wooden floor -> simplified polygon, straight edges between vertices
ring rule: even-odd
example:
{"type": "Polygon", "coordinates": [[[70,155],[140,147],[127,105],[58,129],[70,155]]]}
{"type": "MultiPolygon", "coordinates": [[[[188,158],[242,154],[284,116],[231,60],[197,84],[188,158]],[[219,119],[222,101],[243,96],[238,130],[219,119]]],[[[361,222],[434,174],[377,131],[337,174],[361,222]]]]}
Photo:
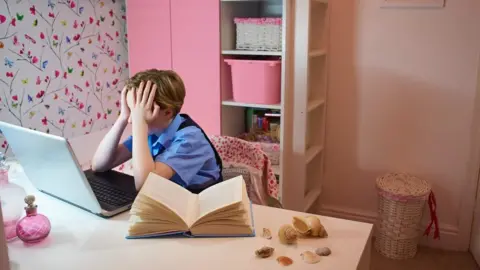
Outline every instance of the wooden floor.
{"type": "Polygon", "coordinates": [[[392,260],[385,257],[376,252],[374,248],[372,250],[371,270],[446,270],[480,270],[480,269],[474,260],[471,254],[467,252],[455,252],[438,250],[420,246],[418,252],[415,258],[408,260],[392,260]]]}

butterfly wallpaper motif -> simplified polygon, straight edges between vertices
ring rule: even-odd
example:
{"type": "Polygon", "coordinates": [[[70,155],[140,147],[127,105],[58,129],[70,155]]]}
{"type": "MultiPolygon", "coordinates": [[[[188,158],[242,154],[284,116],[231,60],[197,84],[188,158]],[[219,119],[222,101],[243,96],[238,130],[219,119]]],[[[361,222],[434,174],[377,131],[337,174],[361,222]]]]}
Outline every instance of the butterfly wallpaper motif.
{"type": "MultiPolygon", "coordinates": [[[[128,75],[128,54],[126,24],[126,11],[125,0],[5,0],[0,2],[0,61],[3,61],[0,73],[0,120],[37,130],[70,138],[85,134],[111,126],[117,118],[120,108],[120,92],[128,75]]],[[[8,143],[0,136],[0,151],[4,152],[8,151],[8,143]]]]}

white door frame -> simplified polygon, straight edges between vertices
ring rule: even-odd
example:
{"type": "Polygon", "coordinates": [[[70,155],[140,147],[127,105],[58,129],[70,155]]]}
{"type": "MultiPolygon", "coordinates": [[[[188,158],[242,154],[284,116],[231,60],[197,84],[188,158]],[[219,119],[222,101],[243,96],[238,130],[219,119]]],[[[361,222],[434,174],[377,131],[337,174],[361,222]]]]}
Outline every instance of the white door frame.
{"type": "MultiPolygon", "coordinates": [[[[472,255],[478,264],[480,265],[480,242],[477,240],[480,240],[480,229],[476,229],[477,226],[480,226],[480,208],[479,210],[480,204],[480,185],[478,185],[477,188],[476,192],[476,196],[474,210],[472,218],[471,236],[470,238],[469,249],[472,255]]],[[[480,177],[479,180],[480,182],[480,177]]]]}
{"type": "Polygon", "coordinates": [[[480,196],[480,55],[477,67],[477,82],[473,122],[472,127],[472,143],[471,152],[472,150],[471,163],[469,164],[469,173],[472,179],[468,188],[472,188],[470,192],[474,191],[474,194],[470,194],[466,193],[465,199],[472,198],[468,200],[473,205],[465,205],[468,206],[464,211],[462,208],[461,217],[470,214],[470,230],[468,230],[469,236],[469,248],[477,261],[480,265],[480,244],[475,245],[474,241],[480,237],[476,237],[475,233],[480,233],[480,230],[475,230],[474,226],[479,225],[480,222],[475,220],[475,218],[480,219],[480,198],[477,196],[480,196]]]}

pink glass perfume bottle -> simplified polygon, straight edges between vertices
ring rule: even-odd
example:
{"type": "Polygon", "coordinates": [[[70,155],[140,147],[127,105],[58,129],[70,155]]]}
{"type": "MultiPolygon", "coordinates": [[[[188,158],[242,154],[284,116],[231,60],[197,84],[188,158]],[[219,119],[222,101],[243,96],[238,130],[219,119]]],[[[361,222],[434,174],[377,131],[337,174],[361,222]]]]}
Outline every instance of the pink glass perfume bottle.
{"type": "Polygon", "coordinates": [[[25,197],[25,202],[27,205],[25,208],[26,212],[26,216],[19,221],[16,226],[16,231],[18,238],[19,238],[26,243],[35,243],[41,241],[46,238],[49,234],[51,229],[51,225],[49,220],[46,216],[37,213],[37,205],[33,202],[35,202],[35,198],[32,194],[25,197]]]}
{"type": "Polygon", "coordinates": [[[3,222],[6,240],[9,241],[15,240],[17,236],[16,231],[16,226],[17,222],[23,214],[23,199],[26,195],[26,194],[23,188],[9,181],[9,166],[6,162],[4,155],[0,152],[0,204],[3,214],[3,222]]]}

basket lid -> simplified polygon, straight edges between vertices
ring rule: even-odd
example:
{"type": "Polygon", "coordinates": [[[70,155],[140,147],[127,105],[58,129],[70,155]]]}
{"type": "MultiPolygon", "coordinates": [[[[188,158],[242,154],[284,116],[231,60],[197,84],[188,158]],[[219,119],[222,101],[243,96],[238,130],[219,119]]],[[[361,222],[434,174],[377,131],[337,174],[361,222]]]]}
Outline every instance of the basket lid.
{"type": "Polygon", "coordinates": [[[429,194],[431,190],[431,185],[425,180],[403,173],[388,173],[388,174],[381,176],[376,179],[377,188],[385,192],[389,193],[393,195],[411,197],[421,197],[425,196],[429,194]]]}

